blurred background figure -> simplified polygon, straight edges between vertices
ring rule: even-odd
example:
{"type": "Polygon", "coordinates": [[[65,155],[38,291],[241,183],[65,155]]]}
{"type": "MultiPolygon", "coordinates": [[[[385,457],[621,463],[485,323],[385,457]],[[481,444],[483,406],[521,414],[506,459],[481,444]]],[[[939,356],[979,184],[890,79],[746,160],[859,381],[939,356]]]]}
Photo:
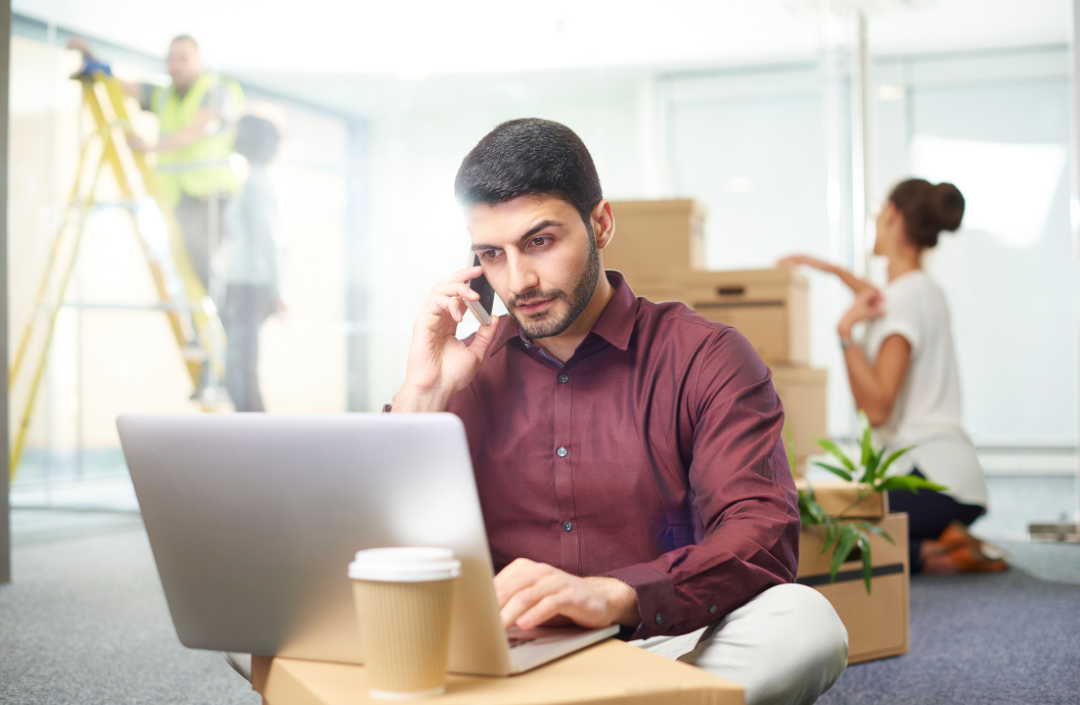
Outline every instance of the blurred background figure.
{"type": "MultiPolygon", "coordinates": [[[[173,82],[165,88],[149,84],[122,82],[126,92],[138,100],[141,108],[157,114],[160,124],[159,140],[153,145],[135,134],[128,140],[132,149],[156,154],[156,169],[164,198],[175,212],[193,265],[205,288],[211,293],[209,278],[211,249],[223,232],[225,204],[240,190],[240,178],[229,163],[236,119],[243,111],[244,98],[239,84],[205,71],[197,43],[191,36],[179,35],[170,42],[165,67],[173,82]]],[[[88,59],[92,58],[88,41],[75,36],[69,42],[68,47],[79,51],[88,59]]]]}
{"type": "Polygon", "coordinates": [[[277,202],[267,165],[277,153],[281,135],[274,124],[265,119],[246,115],[237,124],[235,151],[247,160],[250,170],[238,198],[231,201],[225,212],[227,227],[220,253],[220,263],[225,292],[221,316],[228,338],[226,358],[225,386],[238,411],[265,411],[259,383],[259,330],[271,313],[284,314],[285,308],[280,299],[277,242],[279,223],[277,202]]]}
{"type": "Polygon", "coordinates": [[[855,301],[840,321],[838,331],[856,407],[865,412],[879,441],[891,452],[911,445],[916,448],[899,459],[898,471],[914,473],[946,487],[944,491],[890,492],[890,508],[910,514],[911,570],[928,572],[997,571],[1006,569],[1005,561],[984,554],[993,551],[967,533],[966,528],[986,512],[988,490],[974,445],[961,427],[960,386],[949,311],[942,289],[923,271],[923,253],[937,245],[940,233],[959,229],[966,204],[960,191],[951,183],[932,184],[922,179],[908,179],[894,187],[878,217],[874,253],[888,260],[888,284],[882,291],[837,266],[801,254],[780,259],[779,265],[805,265],[838,275],[856,294],[855,301]],[[854,324],[867,322],[865,338],[860,345],[851,339],[854,324]]]}

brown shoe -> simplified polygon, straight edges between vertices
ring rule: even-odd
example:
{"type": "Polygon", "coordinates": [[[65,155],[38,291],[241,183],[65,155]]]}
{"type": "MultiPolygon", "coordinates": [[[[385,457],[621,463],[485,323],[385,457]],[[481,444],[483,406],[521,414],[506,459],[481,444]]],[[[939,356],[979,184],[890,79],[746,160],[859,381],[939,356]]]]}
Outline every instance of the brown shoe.
{"type": "Polygon", "coordinates": [[[965,545],[974,546],[978,546],[979,540],[974,537],[968,532],[966,527],[960,522],[954,521],[949,524],[938,538],[937,541],[947,547],[951,550],[965,545]]]}
{"type": "Polygon", "coordinates": [[[977,546],[973,547],[965,544],[954,549],[948,553],[948,559],[956,568],[960,572],[980,573],[1001,572],[1009,569],[1009,565],[1002,559],[997,558],[993,559],[985,557],[977,546]]]}

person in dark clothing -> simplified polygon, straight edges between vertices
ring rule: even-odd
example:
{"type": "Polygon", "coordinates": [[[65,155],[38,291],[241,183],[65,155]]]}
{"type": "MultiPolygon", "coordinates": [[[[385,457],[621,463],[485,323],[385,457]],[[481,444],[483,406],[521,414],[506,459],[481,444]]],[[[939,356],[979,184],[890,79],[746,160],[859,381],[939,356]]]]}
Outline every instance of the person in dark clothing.
{"type": "Polygon", "coordinates": [[[272,313],[285,311],[280,298],[276,232],[278,228],[277,202],[267,166],[278,150],[281,135],[273,123],[262,118],[246,116],[238,122],[235,149],[249,164],[251,170],[240,194],[227,207],[228,235],[222,246],[221,260],[226,291],[221,319],[228,338],[224,383],[237,411],[265,411],[258,377],[259,333],[262,325],[272,313]]]}

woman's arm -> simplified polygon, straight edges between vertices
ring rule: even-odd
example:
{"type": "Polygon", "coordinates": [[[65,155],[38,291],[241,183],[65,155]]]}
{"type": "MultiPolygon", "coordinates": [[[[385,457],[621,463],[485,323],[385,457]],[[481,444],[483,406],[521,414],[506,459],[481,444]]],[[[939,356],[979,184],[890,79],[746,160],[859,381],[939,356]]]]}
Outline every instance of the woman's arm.
{"type": "Polygon", "coordinates": [[[838,328],[852,391],[857,407],[865,412],[871,425],[878,426],[888,420],[909,366],[912,348],[908,340],[899,334],[890,335],[881,346],[874,365],[870,364],[861,348],[851,341],[851,331],[854,323],[884,314],[880,295],[874,290],[868,289],[857,295],[855,302],[842,319],[838,328]]]}
{"type": "Polygon", "coordinates": [[[866,289],[876,289],[873,285],[868,282],[857,277],[849,271],[840,267],[807,255],[791,255],[778,260],[777,265],[792,267],[800,265],[808,266],[838,276],[856,294],[866,289]]]}

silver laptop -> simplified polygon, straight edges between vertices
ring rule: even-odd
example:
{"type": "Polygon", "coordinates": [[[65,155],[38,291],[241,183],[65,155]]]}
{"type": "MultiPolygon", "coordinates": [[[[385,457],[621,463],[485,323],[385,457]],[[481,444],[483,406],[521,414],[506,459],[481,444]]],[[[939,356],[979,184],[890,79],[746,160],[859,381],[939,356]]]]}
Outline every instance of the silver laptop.
{"type": "Polygon", "coordinates": [[[617,629],[545,628],[526,631],[502,628],[492,581],[493,571],[463,424],[452,414],[358,414],[336,415],[193,414],[189,415],[123,415],[116,422],[172,618],[181,642],[187,647],[349,663],[363,663],[347,567],[357,550],[389,546],[433,546],[451,548],[463,563],[453,612],[450,671],[501,676],[525,671],[611,636],[617,629]]]}

